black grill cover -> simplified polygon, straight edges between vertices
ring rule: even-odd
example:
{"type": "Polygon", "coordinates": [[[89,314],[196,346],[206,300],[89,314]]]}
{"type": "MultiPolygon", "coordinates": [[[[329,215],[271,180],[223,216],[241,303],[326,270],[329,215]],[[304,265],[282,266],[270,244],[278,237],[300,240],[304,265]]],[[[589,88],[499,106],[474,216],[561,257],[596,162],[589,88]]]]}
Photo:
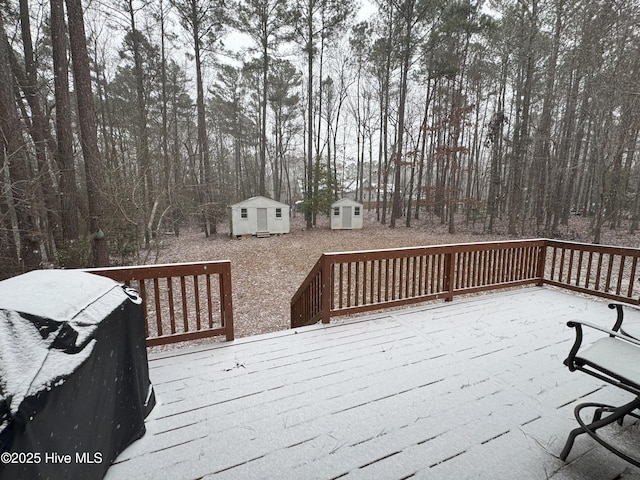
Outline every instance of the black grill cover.
{"type": "Polygon", "coordinates": [[[79,271],[38,270],[0,282],[0,453],[0,479],[97,479],[103,477],[112,461],[131,443],[145,434],[144,419],[156,403],[149,379],[142,305],[137,293],[107,278],[79,271]]]}

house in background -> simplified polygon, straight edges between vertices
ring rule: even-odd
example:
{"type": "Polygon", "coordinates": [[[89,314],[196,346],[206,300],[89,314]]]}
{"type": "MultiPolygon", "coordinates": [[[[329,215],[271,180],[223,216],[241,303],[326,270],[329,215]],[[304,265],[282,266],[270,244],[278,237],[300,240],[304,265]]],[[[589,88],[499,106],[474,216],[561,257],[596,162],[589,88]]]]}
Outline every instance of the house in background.
{"type": "Polygon", "coordinates": [[[331,210],[331,229],[361,229],[363,226],[363,204],[360,203],[348,198],[343,198],[333,203],[331,210]]]}
{"type": "Polygon", "coordinates": [[[284,234],[290,232],[290,225],[289,206],[280,202],[260,196],[256,196],[230,206],[230,235],[237,237],[248,235],[255,235],[259,237],[277,234],[284,234]]]}

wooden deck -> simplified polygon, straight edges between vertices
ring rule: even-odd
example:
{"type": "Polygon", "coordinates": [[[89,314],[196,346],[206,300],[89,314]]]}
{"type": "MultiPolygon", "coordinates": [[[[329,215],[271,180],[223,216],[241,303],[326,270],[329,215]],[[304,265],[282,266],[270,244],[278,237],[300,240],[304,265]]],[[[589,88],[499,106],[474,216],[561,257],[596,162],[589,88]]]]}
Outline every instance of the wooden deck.
{"type": "MultiPolygon", "coordinates": [[[[370,479],[393,480],[408,478],[449,479],[640,479],[640,472],[584,436],[579,437],[566,464],[557,458],[569,431],[577,425],[573,417],[574,404],[590,400],[618,404],[631,396],[581,373],[571,373],[562,364],[573,341],[573,331],[565,326],[570,319],[588,320],[611,327],[616,315],[605,303],[549,288],[532,287],[367,316],[212,345],[157,354],[150,357],[150,373],[159,403],[147,420],[147,434],[122,453],[108,472],[107,480],[126,479],[370,479]]],[[[613,426],[611,434],[640,446],[640,428],[627,419],[624,430],[613,426]]]]}

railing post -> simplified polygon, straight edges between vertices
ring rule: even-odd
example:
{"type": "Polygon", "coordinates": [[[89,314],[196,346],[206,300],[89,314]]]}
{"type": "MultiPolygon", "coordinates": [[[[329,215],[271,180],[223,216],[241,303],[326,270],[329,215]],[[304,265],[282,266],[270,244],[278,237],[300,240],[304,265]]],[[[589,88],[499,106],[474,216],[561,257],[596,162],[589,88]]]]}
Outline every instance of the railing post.
{"type": "Polygon", "coordinates": [[[448,302],[453,301],[455,285],[454,276],[455,278],[455,265],[454,258],[455,252],[451,251],[445,255],[445,271],[444,286],[446,291],[448,292],[444,300],[448,302]]]}
{"type": "Polygon", "coordinates": [[[290,328],[295,328],[297,315],[297,304],[293,302],[291,302],[290,307],[290,328]]]}
{"type": "Polygon", "coordinates": [[[542,244],[539,248],[539,255],[537,269],[537,275],[538,279],[537,286],[543,286],[545,282],[546,260],[547,244],[547,240],[543,240],[542,244]]]}
{"type": "Polygon", "coordinates": [[[331,296],[333,292],[333,282],[331,268],[332,262],[329,256],[322,254],[321,281],[321,318],[323,324],[327,324],[330,322],[331,310],[331,296]]]}
{"type": "Polygon", "coordinates": [[[226,341],[230,341],[234,340],[233,312],[232,303],[232,293],[231,270],[231,263],[227,262],[224,266],[220,275],[220,292],[222,312],[222,316],[224,324],[226,341]]]}

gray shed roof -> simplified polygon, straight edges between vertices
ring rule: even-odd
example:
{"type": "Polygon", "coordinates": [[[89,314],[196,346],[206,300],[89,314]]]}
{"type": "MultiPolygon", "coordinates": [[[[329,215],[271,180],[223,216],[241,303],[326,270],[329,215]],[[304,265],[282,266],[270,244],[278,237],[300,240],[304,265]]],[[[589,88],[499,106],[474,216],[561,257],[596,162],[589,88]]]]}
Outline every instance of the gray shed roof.
{"type": "Polygon", "coordinates": [[[267,198],[263,196],[255,196],[232,205],[231,204],[231,208],[240,208],[264,206],[269,206],[278,208],[289,207],[289,205],[282,203],[272,199],[267,198]]]}

